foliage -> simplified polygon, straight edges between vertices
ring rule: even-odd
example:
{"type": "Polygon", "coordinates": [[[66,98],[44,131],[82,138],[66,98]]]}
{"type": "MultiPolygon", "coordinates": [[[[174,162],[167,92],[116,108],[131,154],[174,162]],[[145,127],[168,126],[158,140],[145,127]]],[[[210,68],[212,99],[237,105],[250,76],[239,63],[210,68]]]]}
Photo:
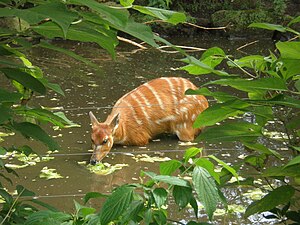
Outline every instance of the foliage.
{"type": "MultiPolygon", "coordinates": [[[[76,0],[60,1],[54,0],[44,1],[34,0],[22,1],[6,0],[0,2],[0,15],[1,19],[0,38],[0,72],[2,76],[1,80],[8,80],[7,84],[0,87],[0,127],[2,136],[19,133],[28,138],[43,142],[51,151],[59,148],[58,144],[42,129],[41,123],[49,123],[60,128],[77,126],[61,112],[52,112],[43,108],[35,108],[30,105],[32,97],[37,94],[45,95],[48,88],[59,94],[65,95],[59,85],[50,82],[45,78],[41,69],[31,63],[29,59],[25,53],[32,48],[37,47],[45,48],[64,53],[91,66],[98,68],[95,64],[69,50],[58,47],[50,40],[60,39],[84,42],[93,42],[97,44],[115,58],[115,48],[118,44],[118,32],[125,33],[143,41],[152,46],[158,46],[155,41],[156,37],[148,26],[135,22],[130,16],[128,8],[138,11],[173,24],[184,22],[185,18],[184,14],[157,8],[132,5],[133,1],[120,0],[121,5],[113,7],[91,0],[76,0]]],[[[0,182],[0,195],[4,200],[0,214],[0,224],[22,224],[27,216],[37,210],[18,200],[30,192],[26,190],[19,193],[15,200],[0,182]]],[[[34,152],[29,145],[13,147],[0,147],[0,154],[4,155],[10,151],[17,151],[23,153],[27,156],[34,152]]],[[[0,175],[8,182],[12,182],[4,172],[15,173],[0,160],[0,175]]],[[[59,222],[70,218],[62,213],[52,212],[47,216],[53,216],[59,222]]],[[[42,176],[49,178],[60,176],[52,170],[44,170],[42,176]]],[[[87,209],[81,210],[78,204],[77,206],[79,212],[87,215],[87,209]]],[[[39,217],[44,216],[43,212],[39,212],[39,217]]]]}
{"type": "MultiPolygon", "coordinates": [[[[254,176],[244,174],[245,179],[263,179],[270,188],[268,194],[261,199],[253,202],[246,210],[245,215],[247,217],[256,213],[268,211],[273,214],[266,218],[273,219],[297,221],[299,217],[299,211],[295,211],[299,206],[300,202],[297,196],[299,181],[299,169],[300,163],[299,159],[300,127],[299,119],[300,97],[299,75],[300,51],[300,33],[292,28],[274,24],[258,23],[250,25],[253,27],[292,33],[295,37],[293,42],[277,42],[275,52],[270,52],[269,56],[253,55],[246,56],[239,59],[234,59],[217,48],[208,49],[199,60],[189,56],[182,61],[190,63],[182,69],[196,75],[212,73],[221,77],[207,83],[197,91],[188,90],[187,94],[202,94],[214,98],[218,102],[199,115],[195,123],[195,127],[208,126],[197,139],[209,142],[224,141],[240,141],[250,152],[241,162],[237,162],[236,169],[239,164],[245,167],[239,173],[251,169],[256,171],[254,176]],[[234,74],[217,70],[216,67],[223,61],[227,62],[228,67],[238,69],[243,73],[238,77],[234,74]],[[222,86],[227,86],[241,93],[237,96],[222,91],[212,92],[207,89],[207,85],[220,85],[218,90],[222,90],[222,86]],[[282,152],[279,148],[273,149],[263,143],[273,142],[280,142],[274,145],[289,149],[289,152],[282,152]],[[232,116],[243,119],[229,120],[232,116]],[[272,131],[277,133],[276,137],[271,136],[272,131]]],[[[289,26],[299,22],[299,16],[289,23],[289,26]]]]}
{"type": "MultiPolygon", "coordinates": [[[[240,186],[245,184],[256,187],[254,180],[261,178],[269,188],[265,196],[249,205],[245,213],[245,217],[267,211],[272,213],[265,218],[276,218],[283,221],[288,220],[297,222],[299,218],[298,201],[297,197],[299,177],[299,137],[300,133],[299,114],[300,103],[299,68],[300,53],[299,33],[289,27],[267,24],[255,24],[251,26],[284,32],[292,32],[298,39],[293,42],[276,42],[276,51],[267,56],[251,55],[235,60],[221,49],[216,47],[206,51],[199,60],[190,56],[182,61],[189,64],[182,69],[196,75],[211,73],[221,78],[204,84],[201,89],[187,92],[187,94],[202,94],[216,99],[217,103],[198,116],[195,127],[208,126],[197,139],[210,142],[217,141],[239,141],[251,152],[237,164],[232,166],[214,156],[198,157],[201,149],[191,148],[186,151],[183,160],[172,160],[160,164],[160,174],[142,171],[140,184],[125,184],[115,189],[108,196],[97,193],[88,193],[84,199],[85,203],[94,198],[106,198],[103,206],[98,213],[96,209],[74,202],[76,212],[72,214],[58,211],[52,207],[35,200],[29,200],[47,209],[39,210],[19,197],[33,197],[34,194],[21,186],[17,186],[17,196],[15,200],[1,184],[0,194],[4,201],[0,213],[1,224],[121,224],[168,224],[170,220],[166,207],[172,197],[180,210],[191,205],[198,218],[198,201],[202,204],[211,221],[217,207],[221,204],[227,209],[227,201],[221,190],[229,186],[240,186]],[[276,140],[289,149],[289,155],[284,157],[282,151],[264,145],[266,139],[272,139],[269,129],[280,135],[276,140]],[[212,92],[205,87],[210,85],[228,86],[242,93],[237,96],[222,91],[212,92]],[[226,60],[229,67],[241,70],[241,76],[216,68],[226,60]],[[244,119],[228,120],[229,117],[245,115],[251,115],[252,120],[244,119]],[[244,172],[248,169],[256,171],[251,176],[244,172]],[[276,162],[270,165],[269,158],[276,162]],[[221,172],[216,170],[216,166],[221,167],[221,172]],[[239,175],[244,175],[246,179],[241,179],[239,175]],[[233,177],[235,182],[228,182],[233,177]]],[[[133,1],[119,1],[123,5],[112,7],[90,0],[48,1],[1,1],[0,16],[7,18],[17,18],[18,27],[1,28],[1,62],[1,73],[11,81],[17,92],[0,87],[0,127],[7,132],[14,131],[43,142],[51,149],[55,149],[59,146],[49,137],[35,121],[48,122],[61,127],[74,125],[62,115],[28,106],[33,93],[45,94],[49,88],[60,94],[64,94],[59,86],[51,83],[43,77],[42,71],[31,63],[22,52],[29,48],[38,46],[63,52],[77,59],[95,66],[72,52],[58,47],[46,40],[60,38],[70,40],[96,43],[114,57],[118,31],[129,34],[153,46],[157,46],[156,42],[159,38],[154,35],[149,27],[135,22],[130,18],[128,8],[176,24],[185,20],[184,15],[163,9],[133,5],[133,1]]],[[[30,146],[21,148],[27,155],[32,152],[30,146]]],[[[0,166],[8,172],[12,172],[1,160],[0,166]]],[[[0,147],[0,153],[4,154],[11,149],[0,147]]],[[[299,23],[299,16],[288,25],[299,23]]],[[[191,221],[187,224],[208,224],[191,221]]],[[[10,181],[2,172],[0,175],[10,181]]]]}

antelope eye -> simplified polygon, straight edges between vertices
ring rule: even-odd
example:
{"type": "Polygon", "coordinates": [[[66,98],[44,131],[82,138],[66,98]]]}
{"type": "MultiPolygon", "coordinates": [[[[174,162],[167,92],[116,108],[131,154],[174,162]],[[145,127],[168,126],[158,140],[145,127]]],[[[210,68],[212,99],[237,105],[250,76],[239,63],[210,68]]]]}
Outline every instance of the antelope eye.
{"type": "Polygon", "coordinates": [[[104,139],[102,143],[102,144],[106,144],[108,140],[109,139],[104,139]]]}

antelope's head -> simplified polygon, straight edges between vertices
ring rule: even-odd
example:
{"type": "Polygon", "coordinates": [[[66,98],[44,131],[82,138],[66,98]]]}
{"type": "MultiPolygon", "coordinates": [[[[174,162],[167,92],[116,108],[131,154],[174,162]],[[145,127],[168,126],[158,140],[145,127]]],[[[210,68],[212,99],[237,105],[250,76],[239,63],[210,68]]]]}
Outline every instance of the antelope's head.
{"type": "Polygon", "coordinates": [[[115,115],[111,121],[110,123],[102,123],[98,122],[98,121],[92,112],[88,112],[91,120],[92,128],[91,136],[93,151],[92,158],[91,156],[90,163],[93,165],[100,161],[108,154],[112,147],[114,142],[113,135],[118,126],[119,122],[119,114],[115,115]]]}

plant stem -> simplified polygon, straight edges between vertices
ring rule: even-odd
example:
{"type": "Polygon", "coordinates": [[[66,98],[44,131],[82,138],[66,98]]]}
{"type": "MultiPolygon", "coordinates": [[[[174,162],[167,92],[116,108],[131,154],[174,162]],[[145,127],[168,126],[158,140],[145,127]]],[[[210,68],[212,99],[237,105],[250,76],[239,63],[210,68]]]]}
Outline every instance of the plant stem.
{"type": "Polygon", "coordinates": [[[24,187],[23,189],[16,198],[10,207],[9,211],[8,212],[5,216],[3,220],[1,221],[0,225],[3,225],[6,220],[7,219],[8,219],[13,210],[14,207],[17,202],[24,191],[25,189],[24,187]]]}

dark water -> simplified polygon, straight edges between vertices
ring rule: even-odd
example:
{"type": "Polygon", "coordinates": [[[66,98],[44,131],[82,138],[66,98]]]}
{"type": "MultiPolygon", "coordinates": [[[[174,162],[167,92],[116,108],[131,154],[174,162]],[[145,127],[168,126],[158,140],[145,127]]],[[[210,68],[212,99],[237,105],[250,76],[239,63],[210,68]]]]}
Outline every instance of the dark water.
{"type": "MultiPolygon", "coordinates": [[[[104,121],[114,103],[124,94],[141,84],[151,79],[163,76],[182,76],[190,79],[198,86],[210,80],[211,76],[196,77],[175,69],[184,64],[179,61],[183,57],[179,54],[162,53],[158,50],[152,49],[134,52],[134,47],[123,44],[117,48],[117,59],[113,60],[102,50],[93,44],[57,43],[60,45],[70,49],[88,58],[100,67],[97,71],[66,56],[52,51],[41,49],[33,49],[30,53],[32,61],[43,69],[50,81],[60,84],[65,93],[64,98],[49,90],[48,96],[36,96],[32,104],[50,107],[57,107],[66,114],[68,118],[82,127],[53,131],[53,129],[46,128],[60,145],[62,149],[56,154],[55,159],[45,162],[41,162],[36,165],[17,170],[19,177],[14,179],[15,184],[21,184],[36,193],[40,200],[48,202],[61,209],[70,212],[74,211],[73,206],[73,199],[79,202],[84,194],[91,191],[108,192],[118,185],[137,182],[141,170],[158,172],[158,163],[135,161],[132,156],[123,153],[131,153],[135,155],[144,153],[150,156],[168,157],[172,159],[181,159],[187,146],[181,146],[175,136],[166,135],[144,147],[122,146],[114,146],[111,153],[104,161],[112,164],[123,163],[130,165],[110,175],[102,176],[87,171],[86,166],[77,163],[90,160],[90,124],[88,112],[92,110],[98,119],[104,121]],[[65,178],[47,180],[39,178],[40,170],[46,166],[54,169],[65,178]]],[[[265,52],[273,46],[270,40],[262,40],[243,49],[244,52],[235,50],[239,47],[255,40],[229,40],[216,37],[201,37],[191,38],[181,37],[170,40],[173,44],[205,48],[216,46],[223,48],[226,53],[237,56],[244,56],[253,53],[265,52]]],[[[221,143],[212,145],[199,143],[195,146],[204,147],[203,154],[212,154],[227,162],[234,163],[244,151],[239,144],[225,145],[221,143]]],[[[249,220],[241,220],[241,214],[234,213],[230,215],[218,217],[218,224],[264,224],[260,217],[254,217],[249,220]]],[[[230,189],[224,190],[230,204],[244,205],[249,200],[239,194],[240,190],[230,189]]],[[[180,211],[175,207],[170,207],[169,212],[172,219],[187,219],[194,216],[192,210],[180,211]]],[[[6,139],[5,146],[14,145],[18,146],[27,143],[22,137],[14,136],[6,139]]],[[[39,153],[43,155],[47,151],[46,147],[39,143],[31,141],[30,146],[39,153]]],[[[193,55],[200,57],[201,52],[194,52],[193,55]]],[[[94,201],[96,208],[100,202],[94,201]]],[[[207,219],[202,213],[203,221],[207,219]]]]}

